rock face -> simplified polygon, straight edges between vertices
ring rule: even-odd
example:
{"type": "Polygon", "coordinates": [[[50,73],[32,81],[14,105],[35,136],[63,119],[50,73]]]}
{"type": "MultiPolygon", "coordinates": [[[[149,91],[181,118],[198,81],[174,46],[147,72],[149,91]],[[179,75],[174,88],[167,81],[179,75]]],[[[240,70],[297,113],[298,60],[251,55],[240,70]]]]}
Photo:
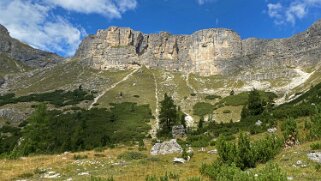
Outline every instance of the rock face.
{"type": "Polygon", "coordinates": [[[7,119],[13,122],[18,122],[22,121],[27,117],[24,114],[14,109],[7,108],[5,109],[0,109],[0,117],[6,118],[7,119]]]}
{"type": "Polygon", "coordinates": [[[288,76],[292,73],[281,68],[290,67],[305,67],[317,65],[321,58],[321,20],[310,27],[307,31],[286,39],[279,39],[265,40],[253,38],[242,40],[238,34],[231,30],[227,29],[209,29],[198,31],[190,35],[174,35],[164,32],[157,34],[144,34],[129,28],[111,27],[106,30],[99,30],[96,35],[92,35],[86,38],[81,44],[75,56],[78,58],[87,62],[93,67],[97,69],[106,69],[116,67],[127,67],[133,64],[140,64],[149,67],[156,67],[168,70],[198,73],[202,75],[228,74],[241,72],[253,68],[261,70],[261,73],[254,74],[244,74],[242,79],[254,79],[258,80],[275,78],[288,76]],[[269,74],[271,68],[275,68],[274,73],[269,74]]]}
{"type": "Polygon", "coordinates": [[[176,139],[173,139],[169,141],[165,141],[162,143],[157,143],[152,147],[151,151],[151,155],[162,155],[176,153],[181,153],[183,151],[181,146],[176,142],[176,139]]]}
{"type": "Polygon", "coordinates": [[[186,134],[185,129],[183,125],[176,125],[172,127],[172,134],[173,138],[181,138],[185,136],[186,134]]]}
{"type": "MultiPolygon", "coordinates": [[[[8,31],[4,26],[0,25],[0,53],[4,53],[5,54],[9,57],[16,60],[20,61],[25,64],[32,67],[44,67],[44,66],[56,63],[64,59],[55,54],[35,49],[11,37],[8,31]]],[[[1,56],[0,58],[0,63],[1,61],[1,56]]]]}

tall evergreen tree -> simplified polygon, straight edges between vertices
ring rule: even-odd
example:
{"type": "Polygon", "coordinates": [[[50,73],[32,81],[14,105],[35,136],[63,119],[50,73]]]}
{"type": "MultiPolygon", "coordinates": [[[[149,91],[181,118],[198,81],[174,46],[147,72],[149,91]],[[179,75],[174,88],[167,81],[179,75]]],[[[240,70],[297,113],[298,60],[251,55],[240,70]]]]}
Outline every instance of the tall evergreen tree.
{"type": "Polygon", "coordinates": [[[162,130],[166,133],[170,133],[171,131],[172,126],[176,123],[177,119],[177,107],[174,103],[174,100],[169,96],[165,93],[164,98],[164,100],[160,102],[160,112],[159,116],[160,126],[162,130]]]}
{"type": "Polygon", "coordinates": [[[249,94],[248,100],[248,104],[244,106],[241,113],[241,117],[244,118],[248,116],[252,116],[259,115],[264,112],[264,102],[261,97],[259,91],[255,89],[253,89],[249,94]]]}
{"type": "Polygon", "coordinates": [[[264,109],[263,105],[263,101],[262,101],[259,91],[257,89],[253,89],[250,93],[249,95],[248,106],[249,114],[252,115],[258,115],[262,113],[263,113],[264,109]]]}

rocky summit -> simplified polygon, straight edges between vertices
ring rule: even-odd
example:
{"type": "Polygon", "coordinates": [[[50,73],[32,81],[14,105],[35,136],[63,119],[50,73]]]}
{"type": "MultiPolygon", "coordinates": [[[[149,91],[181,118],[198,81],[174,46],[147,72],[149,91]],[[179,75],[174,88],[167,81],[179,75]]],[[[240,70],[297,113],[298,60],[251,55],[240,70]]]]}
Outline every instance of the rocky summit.
{"type": "Polygon", "coordinates": [[[4,54],[9,57],[13,59],[17,60],[25,64],[26,65],[33,67],[44,67],[51,64],[54,64],[63,60],[63,58],[53,53],[51,53],[36,49],[17,40],[11,37],[7,29],[2,25],[0,25],[0,54],[4,54]]]}
{"type": "Polygon", "coordinates": [[[188,73],[197,73],[204,76],[222,74],[243,73],[239,75],[244,79],[258,80],[285,77],[295,73],[288,68],[291,67],[313,67],[318,64],[321,57],[320,49],[321,33],[321,19],[307,30],[290,38],[265,40],[261,39],[253,38],[242,40],[236,32],[228,29],[207,29],[198,31],[190,35],[173,35],[166,32],[162,32],[158,34],[147,34],[127,28],[115,27],[111,27],[106,30],[99,30],[96,35],[90,35],[82,42],[75,56],[79,59],[85,60],[94,68],[103,70],[116,67],[121,68],[125,68],[137,64],[144,65],[148,67],[155,67],[173,71],[180,71],[188,73]],[[250,70],[260,70],[253,74],[250,70]],[[276,70],[273,72],[269,71],[272,69],[276,70]]]}

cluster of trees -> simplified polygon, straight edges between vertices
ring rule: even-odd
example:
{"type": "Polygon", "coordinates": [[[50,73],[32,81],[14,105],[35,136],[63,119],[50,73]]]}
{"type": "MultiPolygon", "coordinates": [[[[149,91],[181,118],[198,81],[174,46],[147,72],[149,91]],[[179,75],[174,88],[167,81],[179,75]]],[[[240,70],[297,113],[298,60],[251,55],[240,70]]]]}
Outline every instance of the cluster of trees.
{"type": "Polygon", "coordinates": [[[0,106],[2,106],[8,104],[15,104],[21,102],[45,102],[49,103],[58,107],[60,107],[68,105],[75,105],[81,102],[87,100],[91,100],[95,99],[93,93],[89,92],[90,91],[83,90],[81,86],[79,86],[79,88],[72,91],[57,90],[50,92],[36,94],[32,94],[25,96],[16,97],[14,93],[10,93],[2,96],[0,96],[0,106]]]}
{"type": "Polygon", "coordinates": [[[35,112],[28,119],[28,124],[21,131],[20,142],[18,145],[18,140],[15,141],[15,147],[10,150],[5,150],[6,153],[11,152],[12,157],[13,156],[27,155],[33,153],[43,154],[52,153],[58,153],[66,151],[73,151],[90,150],[98,147],[111,146],[120,143],[127,143],[140,141],[148,136],[148,131],[150,130],[149,121],[152,117],[152,115],[148,105],[141,105],[139,106],[135,103],[123,103],[119,104],[113,104],[113,106],[110,110],[104,109],[99,109],[95,108],[90,110],[80,110],[72,112],[66,112],[55,110],[49,111],[44,103],[37,107],[35,112]]]}
{"type": "Polygon", "coordinates": [[[263,99],[258,90],[254,89],[249,93],[248,101],[247,105],[246,105],[243,107],[241,115],[242,119],[243,119],[250,116],[256,116],[261,115],[264,111],[268,112],[271,111],[272,108],[274,104],[273,99],[274,98],[273,96],[269,96],[267,100],[263,99]]]}

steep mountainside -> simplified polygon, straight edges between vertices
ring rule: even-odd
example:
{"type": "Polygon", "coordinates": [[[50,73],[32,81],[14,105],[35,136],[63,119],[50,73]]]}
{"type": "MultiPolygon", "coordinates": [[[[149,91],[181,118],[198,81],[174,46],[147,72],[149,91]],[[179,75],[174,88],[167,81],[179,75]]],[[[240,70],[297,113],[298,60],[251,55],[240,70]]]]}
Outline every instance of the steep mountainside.
{"type": "MultiPolygon", "coordinates": [[[[35,49],[11,37],[8,31],[4,26],[0,25],[0,53],[3,54],[12,59],[17,60],[28,66],[33,67],[44,67],[50,64],[53,64],[58,62],[64,59],[55,54],[35,49]]],[[[2,64],[4,60],[1,56],[0,59],[1,64],[2,64]]]]}
{"type": "Polygon", "coordinates": [[[133,64],[140,64],[149,67],[156,67],[173,71],[179,70],[188,73],[197,73],[204,76],[222,74],[238,74],[240,79],[245,80],[263,80],[290,77],[294,77],[298,73],[292,68],[305,68],[316,67],[320,61],[321,55],[320,51],[321,47],[321,19],[306,31],[286,39],[278,39],[266,40],[251,38],[252,39],[241,40],[240,36],[232,30],[224,29],[209,29],[198,31],[190,35],[174,35],[164,32],[157,34],[144,34],[129,28],[111,27],[106,30],[99,30],[96,35],[91,35],[84,40],[76,54],[77,58],[86,60],[93,68],[100,69],[107,69],[113,67],[129,67],[133,64]]]}

